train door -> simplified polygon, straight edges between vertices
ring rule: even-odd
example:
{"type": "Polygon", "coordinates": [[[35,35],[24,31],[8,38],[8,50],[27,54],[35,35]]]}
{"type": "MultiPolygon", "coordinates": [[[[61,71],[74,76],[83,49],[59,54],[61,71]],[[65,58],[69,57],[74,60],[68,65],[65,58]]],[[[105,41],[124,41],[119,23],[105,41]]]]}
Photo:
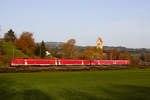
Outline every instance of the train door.
{"type": "Polygon", "coordinates": [[[27,65],[27,60],[25,60],[25,65],[27,65]]]}
{"type": "Polygon", "coordinates": [[[55,60],[55,65],[57,65],[57,60],[55,60]]]}
{"type": "Polygon", "coordinates": [[[84,64],[82,59],[82,66],[84,64]]]}
{"type": "Polygon", "coordinates": [[[61,61],[59,59],[58,61],[58,65],[61,65],[61,61]]]}

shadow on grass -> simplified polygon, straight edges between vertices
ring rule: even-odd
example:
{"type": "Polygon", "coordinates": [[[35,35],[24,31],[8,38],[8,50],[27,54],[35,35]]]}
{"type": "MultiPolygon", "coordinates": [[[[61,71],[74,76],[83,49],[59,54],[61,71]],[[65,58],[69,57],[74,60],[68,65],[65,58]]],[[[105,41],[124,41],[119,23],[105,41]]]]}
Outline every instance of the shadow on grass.
{"type": "Polygon", "coordinates": [[[28,90],[24,89],[25,90],[21,89],[18,89],[12,88],[14,84],[15,86],[15,81],[13,84],[13,82],[8,80],[0,79],[0,100],[52,100],[52,98],[48,95],[41,91],[37,89],[26,89],[28,90]]]}
{"type": "Polygon", "coordinates": [[[111,88],[107,87],[106,88],[100,87],[93,88],[90,92],[90,90],[86,92],[74,89],[68,89],[65,88],[60,92],[57,94],[57,93],[55,94],[59,96],[57,97],[52,98],[52,96],[47,94],[42,91],[38,89],[28,89],[31,87],[27,87],[29,88],[27,89],[22,88],[25,86],[18,87],[18,83],[17,85],[16,82],[6,78],[1,78],[0,81],[0,100],[52,100],[55,98],[56,100],[56,98],[66,100],[150,100],[150,87],[141,86],[131,85],[112,85],[111,88]],[[104,93],[99,95],[94,95],[94,94],[96,90],[96,94],[100,93],[104,93]],[[15,88],[12,87],[15,86],[15,88]]]}
{"type": "Polygon", "coordinates": [[[109,98],[112,98],[109,100],[150,100],[150,87],[139,86],[129,85],[113,85],[113,88],[110,89],[106,88],[99,87],[99,89],[103,91],[103,92],[109,96],[109,98]]]}
{"type": "Polygon", "coordinates": [[[86,92],[82,92],[77,90],[71,89],[63,89],[63,90],[60,94],[60,96],[66,100],[150,100],[150,87],[139,86],[133,85],[112,85],[113,88],[108,88],[110,87],[105,88],[101,87],[97,87],[97,88],[92,90],[91,92],[89,89],[90,93],[86,92]],[[104,93],[99,95],[94,95],[95,91],[94,90],[98,91],[95,93],[99,94],[97,93],[104,93]]]}
{"type": "Polygon", "coordinates": [[[109,100],[107,99],[106,99],[102,97],[98,97],[94,95],[90,94],[86,92],[83,92],[72,89],[63,89],[63,90],[60,94],[61,97],[65,100],[109,100]]]}

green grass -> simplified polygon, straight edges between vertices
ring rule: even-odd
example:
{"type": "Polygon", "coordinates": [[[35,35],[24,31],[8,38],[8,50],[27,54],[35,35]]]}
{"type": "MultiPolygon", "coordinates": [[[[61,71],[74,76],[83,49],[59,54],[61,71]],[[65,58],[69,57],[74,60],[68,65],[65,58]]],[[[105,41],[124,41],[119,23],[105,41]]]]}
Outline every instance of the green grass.
{"type": "Polygon", "coordinates": [[[2,46],[4,50],[5,51],[7,56],[9,59],[13,59],[13,51],[14,53],[14,58],[30,58],[28,56],[24,54],[21,50],[17,49],[15,45],[13,43],[9,42],[4,42],[2,46]]]}
{"type": "Polygon", "coordinates": [[[108,71],[86,72],[55,72],[47,73],[49,72],[37,73],[6,73],[0,74],[0,100],[150,100],[150,69],[145,69],[143,70],[128,70],[108,71]]]}

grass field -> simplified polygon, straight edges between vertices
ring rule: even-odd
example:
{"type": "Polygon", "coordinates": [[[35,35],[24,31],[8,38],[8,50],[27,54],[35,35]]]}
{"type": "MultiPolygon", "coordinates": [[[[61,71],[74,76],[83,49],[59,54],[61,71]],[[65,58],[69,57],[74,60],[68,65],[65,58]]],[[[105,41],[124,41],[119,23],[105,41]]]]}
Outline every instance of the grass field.
{"type": "Polygon", "coordinates": [[[0,100],[150,100],[150,69],[145,69],[143,70],[122,70],[104,71],[82,72],[55,72],[47,73],[49,72],[35,73],[8,73],[0,74],[0,100]]]}

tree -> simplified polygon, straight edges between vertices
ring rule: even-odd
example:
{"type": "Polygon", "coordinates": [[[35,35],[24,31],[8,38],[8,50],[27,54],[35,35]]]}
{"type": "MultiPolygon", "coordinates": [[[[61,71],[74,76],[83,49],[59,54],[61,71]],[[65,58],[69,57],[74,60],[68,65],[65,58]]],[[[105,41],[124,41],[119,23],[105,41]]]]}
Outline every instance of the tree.
{"type": "Polygon", "coordinates": [[[94,48],[90,47],[86,47],[83,51],[82,55],[84,59],[93,59],[94,58],[94,54],[95,52],[94,48]]]}
{"type": "Polygon", "coordinates": [[[112,52],[112,59],[115,60],[119,60],[120,55],[120,51],[117,49],[113,49],[112,52]]]}
{"type": "Polygon", "coordinates": [[[112,52],[114,51],[110,50],[107,50],[106,55],[106,60],[112,60],[112,52]]]}
{"type": "Polygon", "coordinates": [[[9,41],[14,42],[16,38],[16,37],[13,30],[11,28],[6,34],[5,32],[4,39],[7,43],[9,41]]]}
{"type": "Polygon", "coordinates": [[[39,44],[37,44],[35,50],[35,55],[40,56],[40,48],[39,44]]]}
{"type": "Polygon", "coordinates": [[[46,54],[46,49],[44,41],[42,39],[41,48],[40,46],[41,50],[40,49],[41,52],[41,58],[44,58],[46,54]]]}
{"type": "Polygon", "coordinates": [[[23,32],[20,37],[21,38],[16,39],[15,44],[18,48],[22,49],[24,53],[28,54],[30,56],[34,54],[35,49],[36,45],[34,41],[33,34],[30,32],[23,32]]]}
{"type": "Polygon", "coordinates": [[[103,49],[99,48],[93,48],[94,52],[94,59],[97,59],[102,60],[103,58],[103,49]]]}
{"type": "Polygon", "coordinates": [[[140,58],[142,61],[145,61],[145,54],[146,53],[142,52],[140,58]]]}
{"type": "Polygon", "coordinates": [[[69,40],[65,43],[62,45],[62,49],[63,57],[64,58],[72,59],[77,58],[77,52],[78,50],[76,46],[75,45],[76,42],[75,39],[71,39],[69,40]]]}
{"type": "Polygon", "coordinates": [[[130,55],[127,49],[125,52],[125,53],[120,54],[119,59],[120,60],[130,60],[130,55]]]}

